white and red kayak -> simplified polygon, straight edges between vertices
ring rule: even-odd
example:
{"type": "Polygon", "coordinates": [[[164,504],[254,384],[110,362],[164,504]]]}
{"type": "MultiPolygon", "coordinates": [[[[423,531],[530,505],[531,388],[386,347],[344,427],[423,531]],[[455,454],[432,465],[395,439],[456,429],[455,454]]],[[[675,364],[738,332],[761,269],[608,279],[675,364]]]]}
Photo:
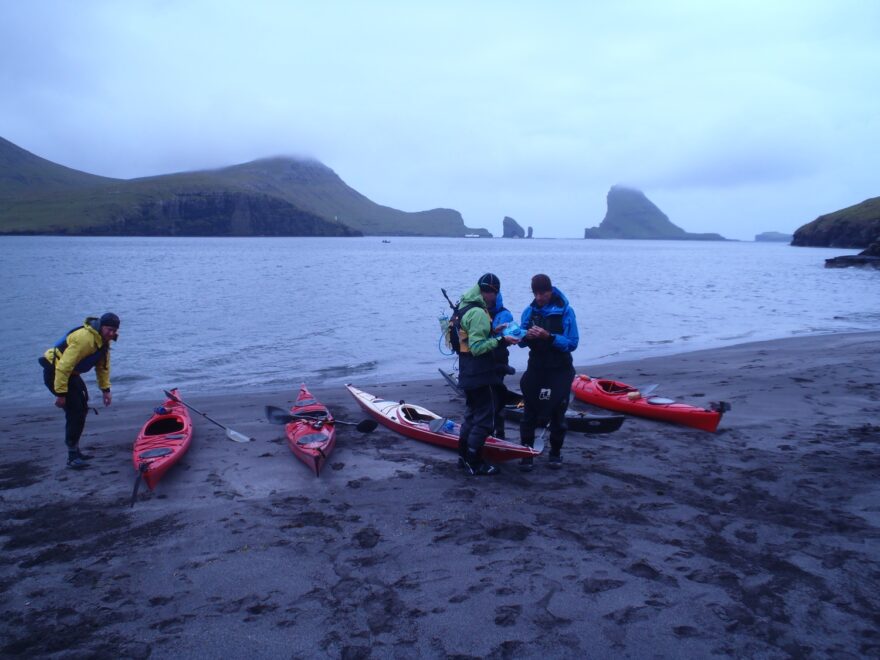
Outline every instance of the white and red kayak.
{"type": "Polygon", "coordinates": [[[322,468],[335,446],[336,440],[334,419],[328,408],[315,399],[303,383],[300,388],[297,398],[290,410],[291,416],[296,418],[285,426],[287,441],[292,452],[318,476],[322,468]]]}
{"type": "MultiPolygon", "coordinates": [[[[402,401],[395,402],[381,399],[357,388],[349,384],[347,388],[363,410],[379,423],[407,437],[434,445],[451,449],[458,450],[460,425],[436,414],[423,407],[402,401]]],[[[532,448],[490,436],[486,438],[483,450],[483,459],[492,462],[503,462],[521,458],[538,456],[541,452],[532,448]]]]}

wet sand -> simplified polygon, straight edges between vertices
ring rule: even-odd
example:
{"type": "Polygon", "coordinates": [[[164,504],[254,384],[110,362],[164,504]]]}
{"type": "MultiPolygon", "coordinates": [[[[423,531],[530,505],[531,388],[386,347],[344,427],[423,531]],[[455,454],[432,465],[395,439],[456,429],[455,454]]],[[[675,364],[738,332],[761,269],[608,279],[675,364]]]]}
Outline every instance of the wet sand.
{"type": "MultiPolygon", "coordinates": [[[[318,479],[288,451],[281,428],[263,420],[263,405],[290,406],[295,391],[213,398],[209,392],[181,392],[191,404],[257,441],[238,445],[196,414],[193,447],[151,494],[143,488],[135,507],[128,508],[134,477],[130,447],[141,424],[162,400],[117,403],[89,419],[81,446],[95,456],[88,471],[64,468],[63,415],[48,398],[44,407],[0,408],[0,493],[4,514],[0,527],[0,653],[5,656],[78,657],[710,657],[880,657],[880,332],[796,338],[577,369],[635,384],[660,383],[656,394],[701,404],[724,399],[733,405],[715,434],[630,417],[614,434],[567,437],[562,471],[549,470],[544,456],[530,475],[507,463],[498,477],[467,478],[455,467],[455,454],[378,429],[369,435],[338,426],[338,446],[318,479]]],[[[355,385],[386,398],[411,400],[444,415],[460,417],[464,404],[437,374],[425,373],[427,381],[355,385]]],[[[365,418],[344,388],[312,389],[343,420],[365,418]]]]}

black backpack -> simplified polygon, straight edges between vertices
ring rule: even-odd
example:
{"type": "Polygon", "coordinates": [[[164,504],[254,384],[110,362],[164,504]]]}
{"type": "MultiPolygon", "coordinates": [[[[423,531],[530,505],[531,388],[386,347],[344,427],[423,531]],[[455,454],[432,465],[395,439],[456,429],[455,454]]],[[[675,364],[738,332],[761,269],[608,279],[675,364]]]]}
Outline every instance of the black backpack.
{"type": "Polygon", "coordinates": [[[459,332],[461,328],[461,320],[468,311],[476,307],[480,307],[479,303],[469,303],[463,306],[460,303],[453,306],[453,312],[448,324],[446,336],[446,345],[457,354],[461,354],[461,349],[459,336],[459,332]]]}

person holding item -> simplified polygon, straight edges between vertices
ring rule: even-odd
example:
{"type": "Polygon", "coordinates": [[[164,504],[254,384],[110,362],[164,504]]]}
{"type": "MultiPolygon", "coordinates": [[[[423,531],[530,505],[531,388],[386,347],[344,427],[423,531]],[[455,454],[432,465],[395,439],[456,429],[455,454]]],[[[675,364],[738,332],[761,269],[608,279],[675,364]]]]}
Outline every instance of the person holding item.
{"type": "Polygon", "coordinates": [[[98,385],[102,391],[104,406],[110,406],[112,401],[110,381],[110,341],[117,341],[120,318],[115,314],[109,312],[100,317],[87,317],[82,326],[69,331],[38,360],[43,369],[44,384],[56,398],[55,405],[66,412],[65,443],[68,450],[67,466],[76,469],[85,468],[89,457],[81,453],[79,443],[84,428],[88,410],[88,390],[81,375],[95,368],[98,385]]]}
{"type": "MultiPolygon", "coordinates": [[[[495,410],[493,435],[498,438],[505,439],[506,435],[504,413],[505,405],[507,401],[508,391],[503,382],[506,375],[516,372],[509,364],[509,350],[507,341],[501,341],[494,351],[495,362],[499,377],[499,382],[493,387],[495,410]]],[[[477,283],[481,285],[487,285],[491,289],[495,284],[499,287],[493,304],[487,304],[492,326],[492,336],[498,339],[503,339],[504,332],[513,321],[513,315],[504,305],[500,287],[500,280],[493,273],[485,273],[477,283]]]]}
{"type": "Polygon", "coordinates": [[[492,475],[498,473],[498,468],[484,461],[481,456],[486,437],[493,433],[496,407],[495,400],[495,387],[502,382],[496,362],[495,351],[500,345],[518,343],[513,337],[493,338],[489,308],[494,307],[501,284],[496,275],[488,273],[481,277],[477,284],[462,295],[453,322],[453,331],[457,333],[459,348],[459,385],[465,391],[466,407],[465,417],[460,429],[459,441],[460,465],[469,475],[492,475]]]}
{"type": "MultiPolygon", "coordinates": [[[[549,467],[558,469],[562,462],[561,452],[567,429],[565,417],[569,402],[571,385],[575,375],[571,353],[578,347],[579,337],[575,313],[564,294],[554,286],[547,274],[537,274],[530,280],[534,300],[522,313],[521,326],[527,333],[519,345],[529,348],[528,364],[520,383],[523,396],[524,409],[520,429],[521,444],[530,447],[534,445],[536,427],[549,424],[550,441],[549,467]]],[[[521,459],[520,469],[528,472],[533,468],[533,457],[521,459]]]]}

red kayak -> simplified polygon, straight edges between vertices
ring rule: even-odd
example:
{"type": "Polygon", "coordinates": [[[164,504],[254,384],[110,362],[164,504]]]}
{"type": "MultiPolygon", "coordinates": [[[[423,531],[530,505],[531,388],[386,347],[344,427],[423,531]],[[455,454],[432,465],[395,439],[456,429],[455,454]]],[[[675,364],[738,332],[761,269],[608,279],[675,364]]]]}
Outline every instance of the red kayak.
{"type": "MultiPolygon", "coordinates": [[[[191,444],[193,429],[188,409],[181,403],[168,398],[154,413],[140,431],[134,444],[132,456],[134,466],[151,491],[167,471],[182,458],[191,444]]],[[[180,399],[179,390],[175,389],[170,392],[175,398],[180,399]]]]}
{"type": "MultiPolygon", "coordinates": [[[[420,406],[401,401],[395,402],[384,400],[369,394],[351,385],[345,385],[363,410],[381,424],[409,438],[446,448],[458,450],[460,425],[442,417],[420,406]]],[[[483,450],[483,459],[492,462],[501,462],[528,457],[535,457],[541,453],[535,449],[490,436],[486,438],[483,450]]]]}
{"type": "Polygon", "coordinates": [[[603,408],[627,414],[680,424],[710,432],[715,432],[724,412],[731,408],[727,402],[711,403],[709,409],[678,402],[667,398],[642,395],[637,388],[618,381],[592,378],[586,375],[577,375],[572,384],[572,391],[576,398],[584,402],[603,408]]]}
{"type": "Polygon", "coordinates": [[[318,476],[334,447],[336,440],[334,419],[327,407],[317,401],[306,387],[302,385],[296,400],[290,411],[292,416],[301,418],[288,423],[285,428],[288,444],[293,453],[318,476]]]}

